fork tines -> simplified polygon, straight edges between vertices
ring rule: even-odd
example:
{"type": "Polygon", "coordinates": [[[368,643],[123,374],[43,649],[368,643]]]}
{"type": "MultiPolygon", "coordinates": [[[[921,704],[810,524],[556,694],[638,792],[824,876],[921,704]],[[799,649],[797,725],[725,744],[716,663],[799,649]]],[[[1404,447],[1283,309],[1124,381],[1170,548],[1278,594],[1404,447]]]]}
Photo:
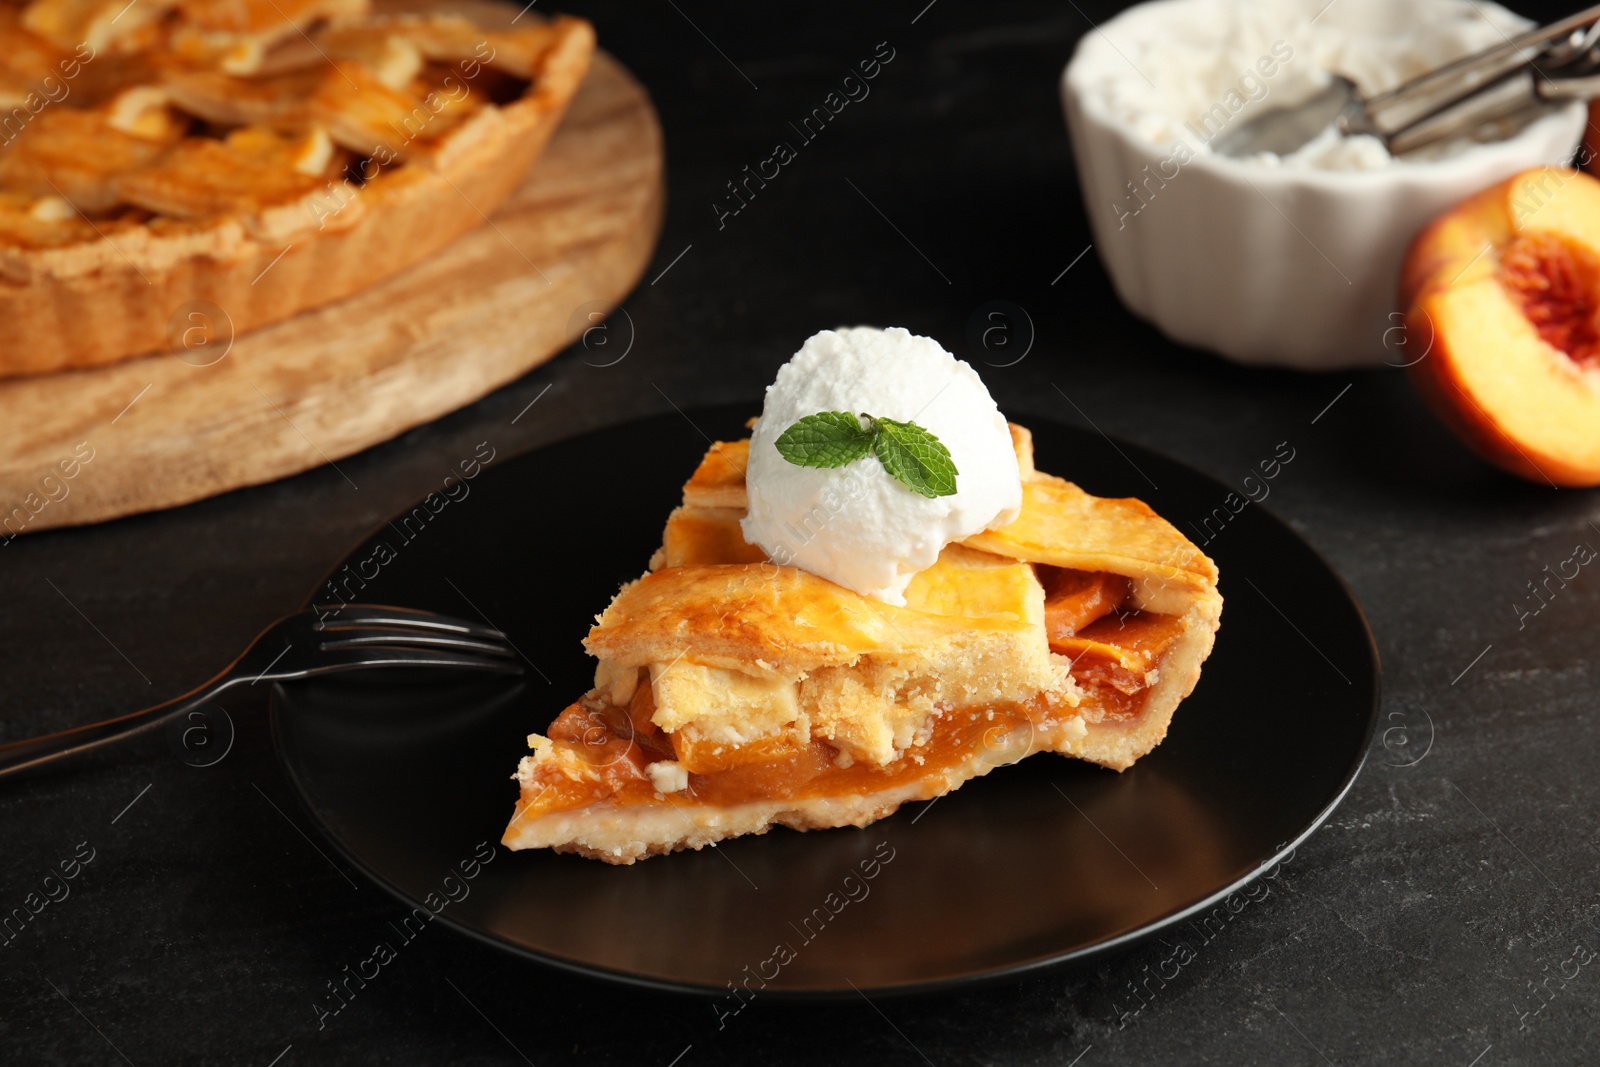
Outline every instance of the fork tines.
{"type": "Polygon", "coordinates": [[[506,642],[504,633],[488,625],[421,610],[384,605],[350,603],[341,605],[315,605],[314,610],[320,620],[316,628],[325,631],[343,631],[369,627],[389,627],[394,629],[460,635],[492,642],[506,642]]]}
{"type": "Polygon", "coordinates": [[[503,639],[493,640],[452,633],[411,628],[374,626],[352,627],[325,630],[318,646],[326,650],[338,649],[381,648],[414,650],[421,649],[435,649],[513,658],[517,652],[503,639]]]}
{"type": "Polygon", "coordinates": [[[464,650],[445,650],[413,646],[374,645],[357,647],[324,647],[317,653],[322,671],[395,667],[429,667],[476,670],[508,674],[522,674],[522,664],[516,660],[504,655],[487,656],[464,650]]]}

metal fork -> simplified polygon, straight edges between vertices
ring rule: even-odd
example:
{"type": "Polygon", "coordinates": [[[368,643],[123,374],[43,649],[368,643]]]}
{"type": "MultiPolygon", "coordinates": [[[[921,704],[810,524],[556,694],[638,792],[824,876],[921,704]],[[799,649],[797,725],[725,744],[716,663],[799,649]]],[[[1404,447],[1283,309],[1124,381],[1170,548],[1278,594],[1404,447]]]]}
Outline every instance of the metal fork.
{"type": "Polygon", "coordinates": [[[257,637],[231,665],[200,687],[167,702],[115,718],[51,734],[0,745],[0,777],[150,729],[199,706],[235,685],[299,679],[346,671],[382,667],[424,667],[521,673],[514,649],[502,632],[484,625],[419,610],[379,605],[350,604],[316,608],[280,619],[257,637]]]}

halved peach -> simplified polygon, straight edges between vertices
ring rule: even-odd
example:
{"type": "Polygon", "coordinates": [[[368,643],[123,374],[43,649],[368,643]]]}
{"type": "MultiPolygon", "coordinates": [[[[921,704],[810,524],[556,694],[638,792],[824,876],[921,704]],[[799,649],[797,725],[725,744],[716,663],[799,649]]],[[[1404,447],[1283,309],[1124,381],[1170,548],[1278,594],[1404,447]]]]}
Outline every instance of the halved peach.
{"type": "Polygon", "coordinates": [[[1400,301],[1406,309],[1407,351],[1423,353],[1409,367],[1411,378],[1430,405],[1474,450],[1503,469],[1537,482],[1563,486],[1600,485],[1600,180],[1567,168],[1538,168],[1515,176],[1460,203],[1426,227],[1411,246],[1401,271],[1400,301]]]}

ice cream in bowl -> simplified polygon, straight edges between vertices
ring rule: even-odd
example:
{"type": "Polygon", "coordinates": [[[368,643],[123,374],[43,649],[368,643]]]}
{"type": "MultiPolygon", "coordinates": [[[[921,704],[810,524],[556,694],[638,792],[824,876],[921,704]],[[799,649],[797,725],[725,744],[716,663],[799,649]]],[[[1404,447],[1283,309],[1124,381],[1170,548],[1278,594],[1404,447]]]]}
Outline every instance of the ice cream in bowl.
{"type": "Polygon", "coordinates": [[[1324,90],[1335,75],[1351,79],[1368,97],[1515,35],[1531,24],[1495,4],[1473,0],[1334,0],[1156,0],[1130,9],[1086,34],[1063,75],[1063,97],[1083,195],[1097,250],[1125,304],[1174,339],[1243,362],[1321,369],[1403,362],[1395,291],[1405,250],[1422,227],[1450,206],[1521,170],[1570,161],[1586,124],[1582,103],[1536,107],[1396,157],[1374,136],[1344,136],[1332,128],[1292,153],[1231,158],[1216,151],[1211,142],[1269,109],[1291,106],[1324,90]]]}

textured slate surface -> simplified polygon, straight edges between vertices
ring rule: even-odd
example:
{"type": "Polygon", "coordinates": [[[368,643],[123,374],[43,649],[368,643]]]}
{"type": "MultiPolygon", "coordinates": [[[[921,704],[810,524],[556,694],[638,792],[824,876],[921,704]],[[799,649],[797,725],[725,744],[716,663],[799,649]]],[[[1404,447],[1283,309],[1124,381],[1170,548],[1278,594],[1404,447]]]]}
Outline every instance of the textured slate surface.
{"type": "MultiPolygon", "coordinates": [[[[668,134],[670,217],[653,268],[606,333],[471,408],[338,465],[168,513],[22,539],[0,546],[0,737],[15,738],[140,706],[196,685],[304,594],[363,532],[432,488],[485,440],[502,456],[633,415],[757,397],[779,363],[814,329],[845,323],[904,324],[975,360],[1007,413],[1092,425],[1176,455],[1235,484],[1286,440],[1297,452],[1264,501],[1329,557],[1367,608],[1386,667],[1383,736],[1346,803],[1259,898],[1226,919],[1096,966],[956,996],[801,1007],[755,1002],[721,1028],[707,1003],[601,986],[522,963],[439,930],[418,937],[321,1030],[312,1004],[381,938],[400,909],[329,861],[276,767],[258,693],[226,701],[239,733],[227,757],[208,769],[185,765],[159,736],[0,788],[0,911],[20,907],[62,860],[94,856],[0,952],[0,1058],[9,1063],[643,1063],[1024,1063],[1475,1064],[1592,1062],[1600,981],[1594,876],[1599,845],[1595,641],[1600,629],[1600,577],[1586,569],[1521,626],[1526,586],[1586,542],[1600,547],[1600,496],[1525,486],[1483,467],[1439,429],[1395,372],[1311,376],[1241,369],[1172,345],[1120,308],[1093,251],[1067,269],[1090,242],[1055,96],[1056,77],[1074,42],[1113,6],[1033,3],[792,6],[763,12],[686,2],[666,5],[573,4],[654,92],[668,134]],[[798,121],[883,41],[895,54],[870,87],[719,230],[716,201],[798,121]],[[970,347],[968,325],[991,299],[1024,307],[1037,333],[1031,350],[970,347]]],[[[627,471],[619,471],[615,521],[660,522],[626,512],[627,471]]]]}

